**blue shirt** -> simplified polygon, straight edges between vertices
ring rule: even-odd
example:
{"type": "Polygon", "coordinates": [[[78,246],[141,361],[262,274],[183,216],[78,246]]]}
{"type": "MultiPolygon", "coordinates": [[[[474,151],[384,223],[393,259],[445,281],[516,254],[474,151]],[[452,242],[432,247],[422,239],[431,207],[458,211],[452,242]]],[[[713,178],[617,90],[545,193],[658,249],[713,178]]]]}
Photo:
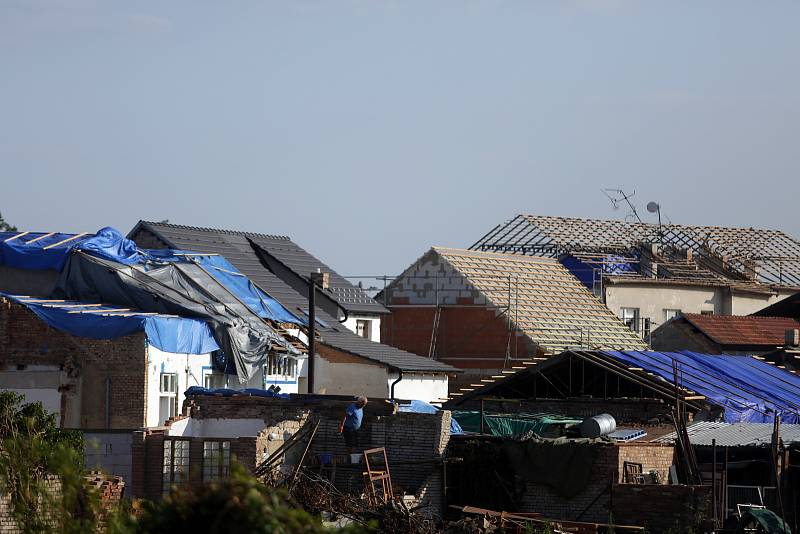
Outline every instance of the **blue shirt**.
{"type": "Polygon", "coordinates": [[[349,429],[358,430],[361,426],[363,415],[363,409],[358,407],[355,403],[349,405],[346,411],[346,416],[344,424],[344,427],[349,429]]]}

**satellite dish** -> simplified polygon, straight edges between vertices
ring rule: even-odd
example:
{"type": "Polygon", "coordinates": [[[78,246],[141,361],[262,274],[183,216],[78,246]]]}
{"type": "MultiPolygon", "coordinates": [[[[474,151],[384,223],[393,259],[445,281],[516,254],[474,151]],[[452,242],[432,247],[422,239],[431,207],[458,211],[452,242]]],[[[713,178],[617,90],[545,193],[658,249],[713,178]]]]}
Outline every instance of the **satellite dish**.
{"type": "Polygon", "coordinates": [[[653,201],[652,201],[647,204],[646,208],[648,212],[653,213],[654,213],[658,212],[660,208],[659,204],[653,201]]]}

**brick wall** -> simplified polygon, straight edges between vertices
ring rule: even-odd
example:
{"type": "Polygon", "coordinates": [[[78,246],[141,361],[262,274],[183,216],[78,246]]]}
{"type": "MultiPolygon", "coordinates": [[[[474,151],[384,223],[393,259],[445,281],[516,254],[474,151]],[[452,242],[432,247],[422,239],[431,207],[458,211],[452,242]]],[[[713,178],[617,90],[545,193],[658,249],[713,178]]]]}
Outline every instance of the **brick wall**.
{"type": "MultiPolygon", "coordinates": [[[[497,315],[496,310],[479,305],[447,308],[441,308],[435,351],[436,358],[456,367],[467,369],[502,369],[506,354],[509,337],[509,330],[507,319],[497,315]]],[[[392,313],[381,321],[381,338],[382,342],[416,354],[428,355],[431,340],[435,307],[390,306],[392,313]]],[[[513,335],[510,353],[515,359],[523,359],[539,354],[527,336],[513,335]]]]}
{"type": "Polygon", "coordinates": [[[673,463],[674,453],[674,447],[670,445],[632,442],[620,444],[618,448],[619,462],[618,481],[624,481],[623,469],[625,461],[641,464],[643,473],[647,474],[653,471],[657,473],[660,484],[666,484],[668,481],[669,469],[673,463]]]}
{"type": "Polygon", "coordinates": [[[702,519],[712,517],[711,498],[711,486],[647,485],[615,484],[612,488],[613,516],[616,523],[622,525],[636,525],[646,527],[648,533],[657,534],[668,532],[682,532],[697,531],[698,522],[702,519]]]}
{"type": "Polygon", "coordinates": [[[50,327],[25,307],[5,299],[0,299],[0,367],[7,369],[28,365],[57,365],[62,367],[61,405],[69,410],[80,405],[80,414],[62,413],[61,421],[64,425],[90,429],[105,429],[106,382],[110,387],[110,429],[122,429],[139,428],[145,424],[146,400],[146,355],[144,333],[138,333],[113,340],[97,340],[72,336],[50,327]]]}
{"type": "MultiPolygon", "coordinates": [[[[363,489],[363,465],[350,465],[344,441],[338,430],[345,408],[353,399],[322,399],[311,397],[299,397],[288,400],[242,396],[227,397],[198,396],[187,399],[183,409],[195,419],[227,418],[262,419],[265,427],[256,436],[231,439],[231,450],[249,470],[303,427],[318,419],[320,423],[306,459],[306,465],[318,466],[321,454],[332,454],[338,465],[335,482],[341,489],[360,493],[363,489]]],[[[367,405],[359,435],[359,450],[385,446],[396,494],[406,492],[416,496],[430,515],[439,516],[442,509],[442,462],[450,437],[450,411],[440,411],[435,414],[400,413],[392,414],[391,406],[375,400],[367,405]]],[[[161,493],[164,429],[135,432],[133,443],[133,488],[136,495],[157,498],[161,493]]],[[[202,465],[202,438],[195,438],[190,448],[190,463],[202,465]],[[195,456],[195,441],[197,441],[199,456],[195,456]]],[[[284,470],[289,470],[297,463],[304,447],[300,445],[287,454],[284,470]]]]}

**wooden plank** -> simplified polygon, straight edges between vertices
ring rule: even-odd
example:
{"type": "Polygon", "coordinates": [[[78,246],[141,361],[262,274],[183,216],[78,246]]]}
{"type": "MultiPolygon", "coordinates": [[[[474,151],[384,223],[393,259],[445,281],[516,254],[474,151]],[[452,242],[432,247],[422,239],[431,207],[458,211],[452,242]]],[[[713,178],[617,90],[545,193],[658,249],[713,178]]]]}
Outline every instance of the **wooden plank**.
{"type": "Polygon", "coordinates": [[[26,245],[37,242],[38,241],[44,239],[53,235],[57,232],[50,232],[26,242],[26,245]]]}
{"type": "Polygon", "coordinates": [[[84,236],[90,234],[87,232],[83,232],[53,244],[43,247],[43,250],[47,250],[51,248],[56,247],[84,236]]]}
{"type": "Polygon", "coordinates": [[[5,240],[4,242],[9,242],[26,235],[30,233],[29,231],[25,231],[5,240]]]}
{"type": "Polygon", "coordinates": [[[102,314],[112,312],[128,312],[132,310],[125,308],[120,308],[118,309],[114,309],[92,310],[75,310],[67,312],[70,314],[102,314]]]}

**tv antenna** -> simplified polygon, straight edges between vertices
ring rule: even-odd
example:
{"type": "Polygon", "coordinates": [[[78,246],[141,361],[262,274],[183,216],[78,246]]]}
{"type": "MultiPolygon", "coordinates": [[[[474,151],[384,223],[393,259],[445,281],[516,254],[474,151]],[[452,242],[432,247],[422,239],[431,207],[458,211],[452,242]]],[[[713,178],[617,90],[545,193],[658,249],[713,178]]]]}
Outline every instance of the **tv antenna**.
{"type": "Polygon", "coordinates": [[[643,222],[639,216],[636,208],[631,200],[635,194],[635,190],[629,194],[620,189],[607,189],[609,188],[601,190],[606,197],[611,201],[613,210],[618,210],[621,203],[627,204],[629,211],[625,216],[626,221],[631,220],[635,218],[639,223],[643,222]]]}

